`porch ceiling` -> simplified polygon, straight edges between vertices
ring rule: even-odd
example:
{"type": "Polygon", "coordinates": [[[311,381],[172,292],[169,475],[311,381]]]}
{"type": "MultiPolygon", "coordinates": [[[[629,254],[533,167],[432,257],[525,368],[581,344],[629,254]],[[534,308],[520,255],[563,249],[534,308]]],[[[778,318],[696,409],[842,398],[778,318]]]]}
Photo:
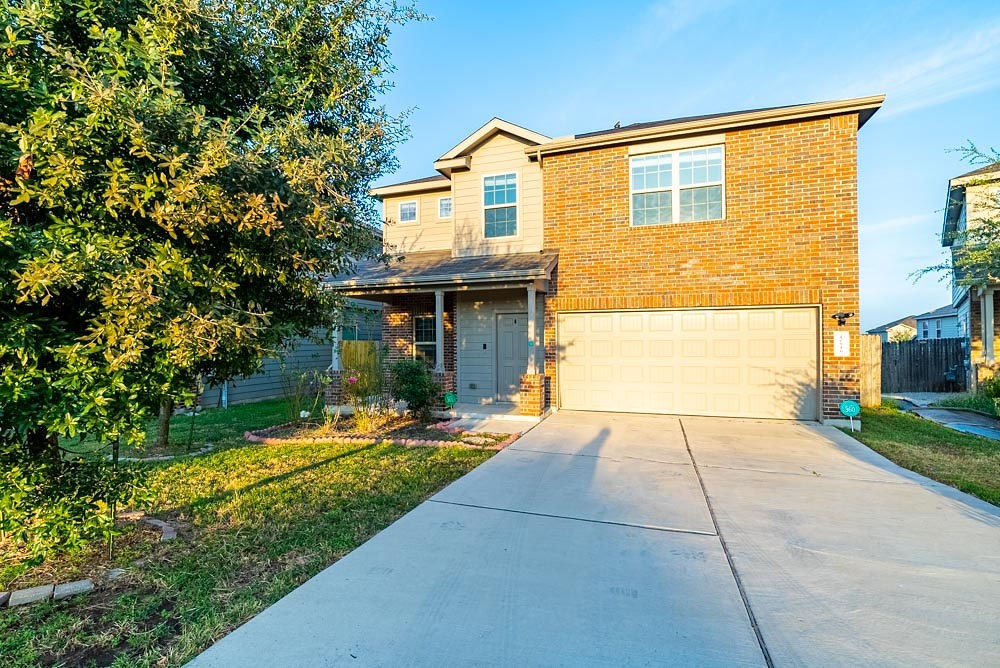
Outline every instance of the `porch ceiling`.
{"type": "Polygon", "coordinates": [[[330,279],[325,282],[328,287],[350,295],[371,295],[441,290],[488,289],[523,286],[548,281],[557,262],[558,253],[550,251],[469,257],[452,257],[450,250],[408,253],[394,260],[387,266],[383,263],[371,262],[360,263],[353,274],[330,279]]]}

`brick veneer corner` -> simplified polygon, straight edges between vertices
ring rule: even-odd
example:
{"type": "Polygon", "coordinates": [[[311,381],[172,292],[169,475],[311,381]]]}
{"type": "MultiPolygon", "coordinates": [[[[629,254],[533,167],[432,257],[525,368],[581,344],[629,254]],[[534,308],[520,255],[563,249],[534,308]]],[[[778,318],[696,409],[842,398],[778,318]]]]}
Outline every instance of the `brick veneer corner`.
{"type": "Polygon", "coordinates": [[[520,390],[518,402],[520,415],[529,416],[541,416],[547,407],[548,387],[548,377],[543,374],[525,374],[520,376],[520,390]]]}

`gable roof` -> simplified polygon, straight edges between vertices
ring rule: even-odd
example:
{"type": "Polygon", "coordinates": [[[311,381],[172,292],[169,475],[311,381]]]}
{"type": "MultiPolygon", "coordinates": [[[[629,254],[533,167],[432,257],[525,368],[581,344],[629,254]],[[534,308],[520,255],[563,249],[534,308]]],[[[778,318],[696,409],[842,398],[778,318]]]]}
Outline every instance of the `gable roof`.
{"type": "Polygon", "coordinates": [[[914,320],[921,320],[926,319],[948,317],[957,315],[957,310],[953,305],[949,304],[927,312],[914,316],[914,320]]]}
{"type": "Polygon", "coordinates": [[[527,140],[531,144],[536,145],[548,142],[551,138],[531,130],[496,117],[495,117],[482,126],[440,157],[436,162],[447,161],[466,155],[475,147],[496,134],[502,132],[527,140]]]}
{"type": "Polygon", "coordinates": [[[915,330],[916,328],[916,320],[914,316],[910,315],[890,322],[875,328],[867,330],[867,333],[874,334],[882,332],[886,332],[899,325],[905,325],[915,330]]]}
{"type": "Polygon", "coordinates": [[[954,177],[949,180],[941,239],[942,246],[949,247],[954,243],[959,221],[966,197],[966,186],[975,185],[979,182],[986,182],[1000,179],[1000,161],[954,177]]]}

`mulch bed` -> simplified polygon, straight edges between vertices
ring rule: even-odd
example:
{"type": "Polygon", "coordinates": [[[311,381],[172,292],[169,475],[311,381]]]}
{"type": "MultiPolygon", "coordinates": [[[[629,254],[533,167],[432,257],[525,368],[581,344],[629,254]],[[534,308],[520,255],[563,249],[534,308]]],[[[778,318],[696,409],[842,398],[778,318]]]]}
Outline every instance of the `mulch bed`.
{"type": "Polygon", "coordinates": [[[408,447],[441,447],[456,446],[495,449],[502,449],[515,440],[519,434],[496,434],[464,431],[450,426],[453,421],[437,422],[424,422],[409,416],[391,417],[376,430],[366,432],[358,429],[352,416],[340,418],[335,424],[310,421],[291,422],[260,430],[244,433],[247,440],[269,445],[303,442],[337,442],[356,443],[387,442],[408,447]]]}

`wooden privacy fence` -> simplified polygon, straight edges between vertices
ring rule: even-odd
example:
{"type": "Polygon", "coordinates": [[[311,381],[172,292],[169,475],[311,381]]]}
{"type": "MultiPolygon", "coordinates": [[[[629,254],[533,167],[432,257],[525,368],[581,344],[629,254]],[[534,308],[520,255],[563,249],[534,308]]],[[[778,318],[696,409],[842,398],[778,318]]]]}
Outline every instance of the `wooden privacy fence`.
{"type": "Polygon", "coordinates": [[[871,335],[865,334],[860,337],[861,348],[860,365],[860,402],[862,407],[877,407],[881,405],[882,380],[882,341],[880,335],[871,335]]]}
{"type": "Polygon", "coordinates": [[[951,392],[964,391],[966,382],[965,363],[967,353],[965,339],[951,338],[947,339],[914,340],[902,342],[886,342],[882,344],[882,392],[951,392]]]}

